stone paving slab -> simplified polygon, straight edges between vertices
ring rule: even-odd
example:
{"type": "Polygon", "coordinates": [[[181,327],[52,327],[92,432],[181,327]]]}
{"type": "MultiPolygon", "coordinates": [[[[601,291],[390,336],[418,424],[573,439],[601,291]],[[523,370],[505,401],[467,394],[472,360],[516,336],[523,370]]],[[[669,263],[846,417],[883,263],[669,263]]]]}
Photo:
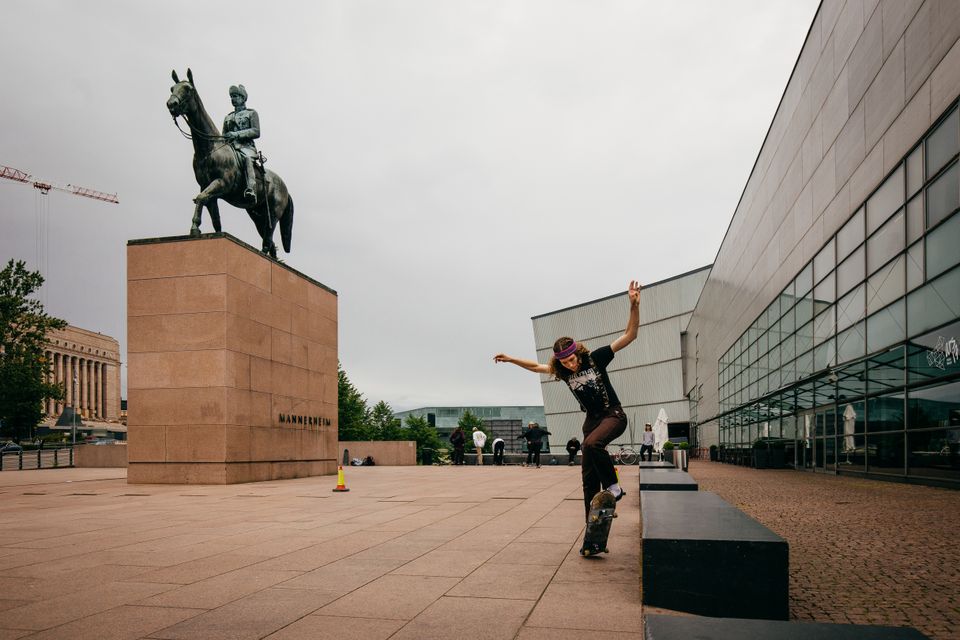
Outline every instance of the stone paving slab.
{"type": "MultiPolygon", "coordinates": [[[[632,635],[641,632],[638,573],[639,527],[638,495],[626,496],[611,535],[611,555],[588,561],[577,555],[583,523],[579,469],[567,467],[382,467],[346,469],[350,493],[334,494],[335,477],[323,477],[226,486],[126,485],[123,470],[75,469],[0,473],[0,612],[0,638],[98,638],[132,640],[355,638],[564,638],[583,625],[567,625],[581,605],[584,590],[609,589],[621,610],[614,621],[591,620],[595,637],[627,631],[632,635]]],[[[636,469],[621,471],[636,482],[636,469]]]]}

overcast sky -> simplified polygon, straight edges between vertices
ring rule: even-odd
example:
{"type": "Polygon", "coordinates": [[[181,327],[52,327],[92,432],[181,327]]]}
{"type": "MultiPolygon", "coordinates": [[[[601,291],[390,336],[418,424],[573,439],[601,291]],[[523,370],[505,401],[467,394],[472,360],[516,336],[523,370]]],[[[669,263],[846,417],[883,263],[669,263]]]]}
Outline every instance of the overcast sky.
{"type": "MultiPolygon", "coordinates": [[[[197,187],[191,169],[192,145],[177,132],[165,107],[175,68],[183,78],[189,66],[210,115],[219,123],[230,109],[229,85],[243,82],[262,125],[258,144],[297,202],[292,254],[281,256],[288,264],[339,292],[339,351],[345,371],[372,403],[384,399],[398,410],[434,405],[543,404],[537,377],[514,367],[492,364],[496,351],[535,358],[530,317],[625,290],[630,279],[653,282],[712,262],[816,11],[817,0],[658,1],[518,0],[487,1],[143,2],[4,0],[0,22],[0,52],[4,61],[0,162],[44,179],[118,193],[120,206],[55,192],[45,198],[27,186],[0,179],[0,258],[44,259],[47,309],[71,324],[117,337],[126,360],[125,244],[128,239],[187,234],[197,187]]],[[[257,247],[260,240],[244,211],[222,205],[223,229],[257,247]]]]}

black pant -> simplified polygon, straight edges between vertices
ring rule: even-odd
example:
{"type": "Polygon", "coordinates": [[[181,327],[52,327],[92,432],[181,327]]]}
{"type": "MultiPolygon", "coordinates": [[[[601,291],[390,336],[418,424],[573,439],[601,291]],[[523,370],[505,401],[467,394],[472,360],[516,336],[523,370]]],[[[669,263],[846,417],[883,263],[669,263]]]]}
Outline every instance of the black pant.
{"type": "Polygon", "coordinates": [[[654,446],[653,445],[649,445],[643,444],[645,445],[641,445],[639,456],[643,461],[645,452],[647,455],[647,460],[652,462],[652,458],[654,446]]]}
{"type": "Polygon", "coordinates": [[[627,419],[621,407],[617,406],[610,409],[602,416],[588,416],[583,424],[582,461],[582,478],[585,514],[589,513],[590,500],[602,489],[617,483],[617,478],[611,458],[605,447],[625,432],[627,425],[627,419]]]}
{"type": "Polygon", "coordinates": [[[532,459],[534,460],[536,465],[540,467],[540,457],[542,442],[536,442],[534,443],[528,443],[528,451],[526,461],[527,465],[530,465],[532,459]]]}
{"type": "Polygon", "coordinates": [[[567,450],[569,458],[568,460],[568,464],[573,464],[577,453],[576,449],[570,450],[572,449],[567,450]]]}
{"type": "Polygon", "coordinates": [[[453,460],[452,464],[457,465],[464,465],[464,446],[458,447],[455,446],[454,449],[453,460]]]}
{"type": "Polygon", "coordinates": [[[493,450],[493,465],[503,465],[505,444],[504,442],[500,441],[495,444],[493,450]]]}

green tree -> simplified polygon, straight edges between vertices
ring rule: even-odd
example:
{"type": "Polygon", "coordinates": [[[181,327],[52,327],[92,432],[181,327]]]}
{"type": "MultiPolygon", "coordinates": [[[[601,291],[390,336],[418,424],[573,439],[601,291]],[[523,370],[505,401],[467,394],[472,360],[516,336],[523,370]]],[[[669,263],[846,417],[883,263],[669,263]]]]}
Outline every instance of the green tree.
{"type": "Polygon", "coordinates": [[[338,436],[340,441],[357,441],[373,439],[372,429],[370,425],[370,413],[366,401],[361,393],[350,381],[338,362],[338,436]]]}
{"type": "Polygon", "coordinates": [[[475,427],[487,435],[487,441],[484,447],[484,451],[490,451],[492,444],[489,430],[485,425],[482,419],[467,409],[463,412],[458,421],[458,426],[462,427],[467,438],[467,445],[468,449],[472,449],[473,445],[471,433],[475,427]]]}
{"type": "Polygon", "coordinates": [[[50,364],[44,356],[44,345],[49,331],[66,327],[65,321],[47,315],[41,302],[31,297],[42,285],[44,280],[40,273],[28,271],[24,262],[11,259],[0,273],[0,418],[2,435],[18,440],[33,436],[32,431],[44,416],[44,404],[47,399],[63,400],[63,386],[46,382],[50,364]]]}
{"type": "Polygon", "coordinates": [[[374,440],[404,440],[408,439],[402,426],[399,418],[394,417],[394,413],[389,404],[382,400],[373,407],[370,413],[370,423],[374,440]]]}
{"type": "Polygon", "coordinates": [[[407,417],[405,425],[407,438],[416,441],[417,445],[417,456],[418,460],[422,460],[423,449],[427,448],[435,450],[439,449],[443,447],[437,431],[435,427],[431,426],[424,416],[418,416],[412,415],[407,417]]]}

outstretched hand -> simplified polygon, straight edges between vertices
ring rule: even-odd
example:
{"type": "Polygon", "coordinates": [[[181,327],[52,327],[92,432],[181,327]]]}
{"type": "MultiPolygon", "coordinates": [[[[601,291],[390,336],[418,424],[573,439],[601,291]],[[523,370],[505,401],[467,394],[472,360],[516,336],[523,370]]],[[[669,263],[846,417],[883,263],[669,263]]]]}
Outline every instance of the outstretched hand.
{"type": "Polygon", "coordinates": [[[510,357],[507,355],[503,353],[499,353],[494,356],[494,362],[500,363],[501,362],[510,362],[510,357]]]}
{"type": "Polygon", "coordinates": [[[641,285],[636,281],[631,280],[628,289],[628,294],[631,304],[635,305],[639,303],[640,295],[641,285]]]}

